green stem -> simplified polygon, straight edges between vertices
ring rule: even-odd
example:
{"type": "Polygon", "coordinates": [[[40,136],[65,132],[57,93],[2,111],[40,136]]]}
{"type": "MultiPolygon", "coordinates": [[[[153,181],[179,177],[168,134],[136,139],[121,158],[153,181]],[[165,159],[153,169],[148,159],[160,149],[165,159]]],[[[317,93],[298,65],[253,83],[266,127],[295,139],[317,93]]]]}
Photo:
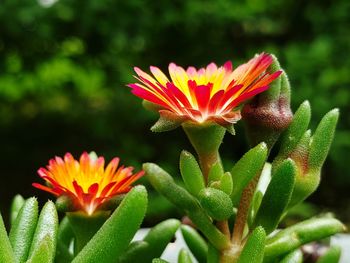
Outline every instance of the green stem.
{"type": "Polygon", "coordinates": [[[208,122],[200,125],[191,123],[185,123],[182,125],[185,132],[191,143],[195,149],[197,153],[200,165],[206,182],[207,180],[210,168],[217,162],[221,163],[220,156],[218,150],[221,144],[226,131],[223,127],[213,123],[208,122]]]}
{"type": "Polygon", "coordinates": [[[95,213],[91,215],[87,215],[86,213],[80,211],[78,212],[67,212],[67,216],[72,227],[72,229],[75,235],[74,254],[77,255],[96,233],[104,223],[110,215],[110,211],[100,211],[95,213]]]}

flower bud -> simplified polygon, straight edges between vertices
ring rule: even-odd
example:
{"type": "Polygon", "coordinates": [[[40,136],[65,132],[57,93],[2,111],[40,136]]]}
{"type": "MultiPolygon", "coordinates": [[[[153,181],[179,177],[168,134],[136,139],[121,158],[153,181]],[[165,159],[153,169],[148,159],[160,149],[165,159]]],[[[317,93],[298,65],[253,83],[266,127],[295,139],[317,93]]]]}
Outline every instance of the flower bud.
{"type": "MultiPolygon", "coordinates": [[[[270,88],[266,91],[254,97],[251,102],[247,103],[243,108],[242,113],[242,118],[246,123],[246,127],[249,139],[252,145],[256,145],[261,142],[266,142],[270,150],[281,133],[288,127],[292,119],[292,112],[290,108],[290,86],[288,78],[284,70],[281,75],[271,83],[270,88]]],[[[276,57],[273,56],[274,61],[267,70],[269,74],[281,69],[276,57]]]]}

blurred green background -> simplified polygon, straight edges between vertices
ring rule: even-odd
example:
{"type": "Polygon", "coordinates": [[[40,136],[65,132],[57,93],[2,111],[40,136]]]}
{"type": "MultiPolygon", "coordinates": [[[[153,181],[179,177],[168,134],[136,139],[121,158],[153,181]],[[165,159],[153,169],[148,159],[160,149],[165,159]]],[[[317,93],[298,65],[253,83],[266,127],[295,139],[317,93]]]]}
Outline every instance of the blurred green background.
{"type": "MultiPolygon", "coordinates": [[[[324,168],[320,189],[309,199],[322,211],[333,211],[341,218],[349,222],[350,214],[350,176],[348,167],[350,147],[350,58],[350,1],[253,0],[239,1],[224,0],[154,1],[131,0],[125,1],[99,0],[4,0],[0,6],[0,117],[1,159],[0,209],[7,212],[11,198],[18,192],[25,196],[38,195],[43,201],[50,196],[33,189],[30,183],[41,181],[35,171],[40,167],[46,165],[49,159],[56,155],[62,156],[67,150],[77,157],[84,151],[94,150],[109,160],[114,156],[120,156],[124,165],[135,165],[139,169],[142,162],[151,161],[159,163],[173,174],[177,174],[178,156],[182,149],[192,150],[181,129],[161,134],[152,134],[148,128],[158,119],[156,114],[146,112],[141,105],[141,100],[133,96],[126,84],[134,81],[132,68],[136,65],[146,70],[149,65],[156,65],[165,70],[169,62],[175,62],[181,65],[203,66],[212,61],[221,64],[230,59],[236,66],[252,57],[256,53],[264,51],[276,54],[291,80],[293,91],[293,111],[304,100],[309,99],[313,108],[312,129],[325,113],[335,107],[340,107],[341,115],[335,140],[331,152],[324,168]]],[[[228,167],[248,149],[245,139],[243,127],[239,123],[237,136],[226,136],[222,149],[225,163],[228,167]]],[[[169,212],[165,203],[160,202],[153,214],[169,212]]]]}

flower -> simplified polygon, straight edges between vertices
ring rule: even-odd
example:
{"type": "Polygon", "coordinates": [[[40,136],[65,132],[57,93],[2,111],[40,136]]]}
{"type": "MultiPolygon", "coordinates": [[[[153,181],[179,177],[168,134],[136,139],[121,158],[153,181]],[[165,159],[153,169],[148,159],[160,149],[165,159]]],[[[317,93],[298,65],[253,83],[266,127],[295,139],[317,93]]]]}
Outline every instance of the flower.
{"type": "Polygon", "coordinates": [[[131,184],[144,175],[144,170],[132,175],[133,167],[127,167],[121,166],[118,168],[119,162],[119,158],[114,158],[104,169],[105,163],[104,157],[97,157],[95,153],[88,154],[86,151],[80,157],[79,161],[75,159],[70,153],[66,153],[63,159],[57,156],[50,160],[46,168],[40,168],[38,171],[39,176],[49,183],[49,187],[34,182],[32,186],[51,193],[59,197],[63,195],[68,196],[75,206],[83,210],[90,215],[103,203],[117,195],[128,192],[131,188],[131,184]]]}
{"type": "Polygon", "coordinates": [[[137,75],[135,77],[140,83],[129,84],[133,94],[145,100],[158,105],[163,108],[159,111],[162,116],[169,119],[181,119],[181,121],[191,120],[197,123],[202,123],[211,120],[223,126],[234,123],[240,119],[240,112],[234,109],[242,103],[255,95],[268,89],[268,85],[281,74],[281,70],[270,74],[266,71],[273,61],[272,55],[262,53],[249,61],[233,70],[231,62],[226,62],[222,67],[217,67],[215,63],[211,63],[205,68],[197,69],[193,67],[188,67],[186,71],[181,67],[173,63],[169,63],[169,69],[170,79],[157,67],[151,66],[150,70],[153,76],[148,74],[136,67],[134,69],[137,75]]]}

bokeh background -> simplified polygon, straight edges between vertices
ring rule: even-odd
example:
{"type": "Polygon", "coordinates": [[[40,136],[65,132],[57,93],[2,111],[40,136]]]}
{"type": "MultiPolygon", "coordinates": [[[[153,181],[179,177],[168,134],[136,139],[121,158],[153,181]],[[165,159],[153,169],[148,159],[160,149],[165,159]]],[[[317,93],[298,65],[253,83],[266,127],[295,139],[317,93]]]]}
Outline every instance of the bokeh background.
{"type": "MultiPolygon", "coordinates": [[[[320,189],[308,199],[313,211],[332,211],[345,222],[350,222],[350,175],[349,171],[350,135],[350,58],[350,1],[258,0],[235,1],[227,0],[175,0],[171,1],[131,0],[126,1],[98,0],[2,0],[0,7],[0,142],[0,209],[6,215],[12,197],[17,193],[22,193],[26,198],[34,194],[44,201],[50,196],[34,189],[30,183],[41,181],[35,172],[56,154],[60,156],[69,151],[77,158],[83,151],[95,151],[109,160],[114,156],[120,156],[123,164],[140,168],[142,162],[149,161],[157,162],[174,175],[178,174],[178,156],[182,149],[192,150],[181,129],[161,134],[152,134],[148,128],[158,119],[156,114],[147,112],[142,108],[140,99],[132,96],[125,84],[133,82],[133,65],[146,69],[150,65],[156,65],[165,70],[169,62],[175,62],[181,65],[203,66],[213,61],[219,64],[232,59],[234,66],[249,59],[256,53],[264,51],[276,54],[290,78],[293,91],[292,102],[294,111],[302,101],[308,99],[312,106],[312,126],[313,130],[323,114],[335,107],[340,107],[341,115],[334,143],[324,168],[320,189]]],[[[226,135],[222,148],[225,165],[229,168],[248,148],[244,135],[243,124],[238,124],[236,137],[226,135]]],[[[153,194],[148,217],[150,221],[175,213],[171,206],[153,194]]]]}

